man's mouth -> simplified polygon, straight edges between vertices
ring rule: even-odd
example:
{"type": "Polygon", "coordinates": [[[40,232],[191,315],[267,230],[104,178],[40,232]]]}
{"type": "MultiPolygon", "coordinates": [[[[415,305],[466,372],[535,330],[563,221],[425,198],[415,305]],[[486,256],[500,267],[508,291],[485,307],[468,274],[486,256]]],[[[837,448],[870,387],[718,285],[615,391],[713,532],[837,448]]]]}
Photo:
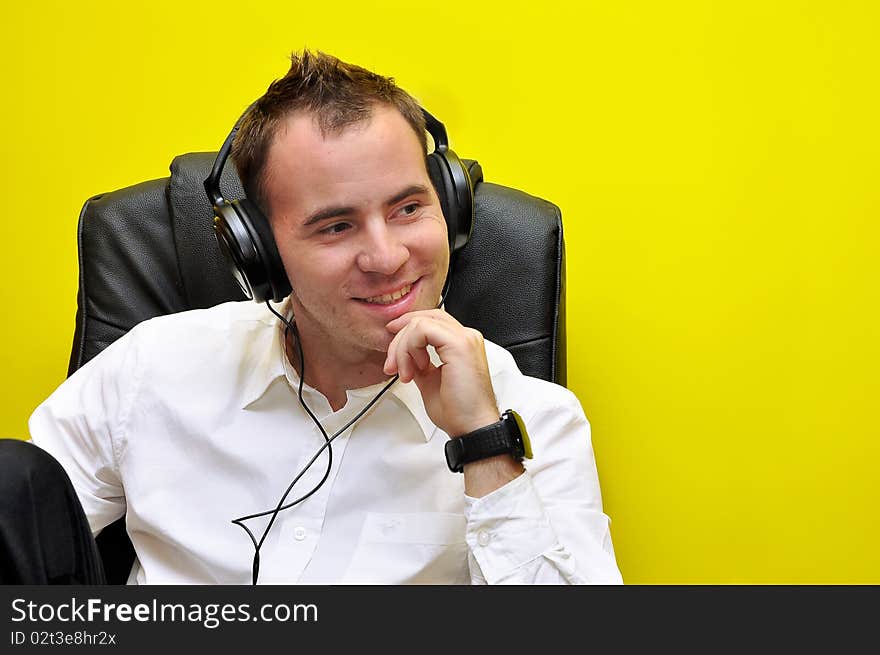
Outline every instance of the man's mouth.
{"type": "Polygon", "coordinates": [[[360,298],[361,301],[372,304],[385,305],[390,304],[409,294],[413,287],[413,284],[408,284],[401,288],[390,293],[366,298],[360,298]]]}

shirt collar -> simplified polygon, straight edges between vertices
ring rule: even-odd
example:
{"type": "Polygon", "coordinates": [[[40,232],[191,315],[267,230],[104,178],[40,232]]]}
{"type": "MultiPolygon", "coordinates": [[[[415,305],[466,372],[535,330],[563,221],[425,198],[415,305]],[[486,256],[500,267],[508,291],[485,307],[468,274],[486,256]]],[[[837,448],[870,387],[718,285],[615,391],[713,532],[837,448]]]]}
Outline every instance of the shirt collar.
{"type": "Polygon", "coordinates": [[[241,408],[246,408],[263,396],[268,388],[278,377],[285,377],[280,340],[277,335],[284,332],[278,329],[279,321],[266,310],[267,317],[260,319],[260,329],[254,333],[249,341],[247,349],[242,355],[242,388],[239,404],[241,408]]]}
{"type": "Polygon", "coordinates": [[[437,429],[427,414],[420,391],[414,382],[402,383],[398,380],[390,390],[410,412],[420,426],[426,441],[430,441],[436,430],[437,429]]]}
{"type": "MultiPolygon", "coordinates": [[[[300,381],[293,366],[285,366],[285,357],[283,344],[284,334],[283,326],[277,318],[270,314],[265,321],[266,327],[259,336],[251,341],[245,360],[254,363],[244,373],[244,381],[239,405],[244,410],[263,396],[273,382],[279,378],[287,378],[294,389],[300,381]]],[[[430,441],[437,428],[428,416],[420,392],[414,382],[401,383],[398,379],[385,395],[393,394],[410,413],[417,422],[426,441],[430,441]]],[[[367,402],[380,391],[387,382],[349,391],[349,395],[362,399],[367,402]]],[[[276,307],[276,311],[289,318],[289,299],[276,307]]],[[[439,357],[433,349],[429,348],[430,359],[436,364],[440,363],[439,357]]]]}

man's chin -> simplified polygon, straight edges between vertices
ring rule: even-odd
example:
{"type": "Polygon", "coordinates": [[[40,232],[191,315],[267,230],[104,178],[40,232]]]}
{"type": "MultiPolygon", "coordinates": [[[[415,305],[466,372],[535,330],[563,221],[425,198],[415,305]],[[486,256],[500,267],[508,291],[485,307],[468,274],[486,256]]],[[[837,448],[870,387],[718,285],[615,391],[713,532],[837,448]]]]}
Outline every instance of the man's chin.
{"type": "Polygon", "coordinates": [[[369,311],[372,315],[364,317],[364,313],[358,311],[350,317],[350,325],[354,327],[360,324],[362,329],[359,334],[353,334],[354,340],[362,348],[379,352],[386,353],[395,335],[386,328],[387,323],[407,314],[419,311],[435,309],[439,300],[439,292],[436,301],[430,301],[422,292],[404,307],[400,307],[398,311],[369,311]]]}
{"type": "Polygon", "coordinates": [[[394,335],[389,332],[382,325],[382,330],[377,330],[368,334],[354,335],[357,346],[366,351],[381,353],[387,353],[389,347],[394,337],[394,335]]]}

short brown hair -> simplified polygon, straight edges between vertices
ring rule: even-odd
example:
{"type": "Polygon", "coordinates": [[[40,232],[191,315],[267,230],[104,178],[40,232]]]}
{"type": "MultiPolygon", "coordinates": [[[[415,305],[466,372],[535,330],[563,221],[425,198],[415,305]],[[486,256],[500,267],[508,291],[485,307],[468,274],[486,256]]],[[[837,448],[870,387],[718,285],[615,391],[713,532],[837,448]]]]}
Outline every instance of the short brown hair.
{"type": "Polygon", "coordinates": [[[412,127],[427,155],[424,115],[416,100],[396,85],[392,77],[384,77],[321,52],[314,53],[304,49],[301,55],[292,52],[290,69],[285,76],[272,82],[264,95],[251,106],[243,118],[233,142],[231,154],[247,197],[265,213],[267,209],[263,173],[269,150],[281,121],[296,111],[304,111],[313,115],[322,134],[339,134],[347,127],[369,119],[376,104],[383,104],[395,107],[412,127]]]}

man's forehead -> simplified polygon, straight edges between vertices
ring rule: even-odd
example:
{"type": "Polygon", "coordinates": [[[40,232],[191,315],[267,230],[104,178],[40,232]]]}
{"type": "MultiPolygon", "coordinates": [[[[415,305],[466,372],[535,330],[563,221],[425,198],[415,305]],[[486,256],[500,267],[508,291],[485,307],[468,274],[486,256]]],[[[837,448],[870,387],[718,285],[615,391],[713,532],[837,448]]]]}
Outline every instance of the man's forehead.
{"type": "Polygon", "coordinates": [[[424,149],[425,137],[420,136],[415,128],[398,108],[393,105],[377,102],[365,108],[363,112],[352,112],[347,115],[339,115],[331,109],[324,113],[307,109],[297,109],[284,116],[277,124],[272,139],[272,145],[291,138],[292,135],[303,140],[318,142],[331,141],[355,134],[367,132],[370,128],[379,123],[386,131],[394,131],[399,135],[406,132],[417,143],[420,150],[424,149]]]}
{"type": "Polygon", "coordinates": [[[393,107],[379,106],[362,120],[347,124],[339,129],[322,130],[315,113],[302,111],[295,112],[282,121],[273,137],[267,156],[267,166],[298,167],[312,166],[314,158],[338,156],[344,157],[349,151],[364,156],[375,155],[397,159],[402,157],[423,160],[426,155],[423,144],[403,115],[393,107]]]}
{"type": "Polygon", "coordinates": [[[323,134],[312,113],[302,112],[289,116],[273,143],[264,173],[264,182],[267,195],[282,202],[294,202],[307,212],[317,211],[319,204],[332,203],[352,205],[382,201],[408,187],[426,184],[429,180],[425,163],[425,154],[413,130],[397,110],[378,108],[369,119],[350,125],[337,134],[323,134]]]}

